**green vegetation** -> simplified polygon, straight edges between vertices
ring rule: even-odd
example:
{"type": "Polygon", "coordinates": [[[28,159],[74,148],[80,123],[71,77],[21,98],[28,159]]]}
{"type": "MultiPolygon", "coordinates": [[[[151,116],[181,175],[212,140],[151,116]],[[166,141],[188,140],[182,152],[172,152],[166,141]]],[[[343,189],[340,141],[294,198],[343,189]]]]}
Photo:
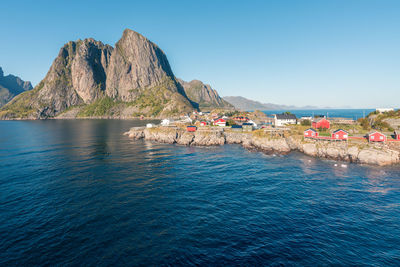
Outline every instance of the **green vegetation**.
{"type": "MultiPolygon", "coordinates": [[[[6,105],[0,109],[0,118],[26,118],[34,115],[37,110],[33,105],[34,101],[34,96],[37,92],[43,88],[44,84],[45,83],[41,82],[32,90],[24,92],[17,96],[6,105]]],[[[39,103],[37,104],[40,106],[43,104],[39,103]]]]}
{"type": "Polygon", "coordinates": [[[87,117],[104,116],[113,115],[113,111],[112,110],[115,106],[119,105],[121,102],[113,100],[112,98],[108,97],[104,97],[102,98],[97,100],[91,104],[82,107],[82,108],[77,115],[79,117],[87,117]]]}
{"type": "Polygon", "coordinates": [[[358,119],[358,121],[361,126],[363,130],[368,130],[370,129],[370,125],[368,119],[366,118],[362,118],[358,119]]]}
{"type": "Polygon", "coordinates": [[[302,120],[301,123],[302,126],[311,126],[311,121],[309,120],[302,120]]]}
{"type": "MultiPolygon", "coordinates": [[[[172,100],[169,99],[174,99],[174,92],[169,89],[176,86],[174,81],[169,77],[165,77],[161,83],[155,87],[143,89],[141,94],[133,102],[128,105],[136,106],[142,110],[147,114],[152,116],[156,116],[160,115],[163,111],[166,105],[172,100]]],[[[175,106],[173,110],[166,113],[173,115],[179,113],[179,106],[175,106]]],[[[179,102],[176,103],[179,104],[179,102]]]]}

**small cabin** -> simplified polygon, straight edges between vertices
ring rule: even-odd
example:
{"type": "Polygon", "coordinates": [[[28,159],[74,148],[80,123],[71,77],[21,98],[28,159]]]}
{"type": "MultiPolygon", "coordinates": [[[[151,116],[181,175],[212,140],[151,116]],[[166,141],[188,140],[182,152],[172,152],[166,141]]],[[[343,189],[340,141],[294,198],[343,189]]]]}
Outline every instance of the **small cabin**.
{"type": "Polygon", "coordinates": [[[214,121],[214,125],[221,126],[221,127],[225,127],[226,125],[226,120],[221,118],[219,119],[218,119],[214,121]]]}
{"type": "Polygon", "coordinates": [[[386,135],[384,135],[384,134],[377,131],[373,132],[368,134],[368,141],[371,142],[385,142],[386,140],[386,135]]]}
{"type": "Polygon", "coordinates": [[[187,132],[194,132],[198,129],[197,128],[196,126],[187,126],[187,132]]]}
{"type": "Polygon", "coordinates": [[[231,130],[237,132],[241,132],[243,129],[241,125],[232,125],[231,128],[231,130]]]}
{"type": "Polygon", "coordinates": [[[311,128],[310,128],[304,131],[304,137],[309,138],[319,137],[318,136],[319,134],[318,133],[315,129],[311,128]]]}
{"type": "Polygon", "coordinates": [[[347,131],[340,129],[337,130],[332,133],[332,139],[339,140],[348,140],[348,137],[349,135],[347,131]]]}
{"type": "Polygon", "coordinates": [[[325,118],[319,118],[312,121],[312,127],[316,129],[329,129],[330,127],[330,121],[325,118]]]}
{"type": "Polygon", "coordinates": [[[249,132],[253,131],[253,124],[251,123],[243,123],[242,126],[243,131],[249,132]]]}
{"type": "Polygon", "coordinates": [[[400,131],[394,131],[394,138],[395,140],[399,140],[400,142],[400,131]]]}

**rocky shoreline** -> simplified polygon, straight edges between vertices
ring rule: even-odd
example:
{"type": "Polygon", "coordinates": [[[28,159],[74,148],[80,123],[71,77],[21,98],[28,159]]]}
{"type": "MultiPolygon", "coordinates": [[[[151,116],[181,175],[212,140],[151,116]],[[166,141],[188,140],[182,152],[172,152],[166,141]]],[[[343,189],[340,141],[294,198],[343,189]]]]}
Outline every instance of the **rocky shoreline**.
{"type": "Polygon", "coordinates": [[[293,151],[299,151],[310,156],[354,163],[384,166],[400,163],[400,155],[399,151],[383,146],[367,145],[356,145],[345,142],[332,142],[309,140],[305,140],[300,136],[274,137],[264,136],[250,133],[210,130],[201,130],[194,132],[188,132],[183,129],[168,127],[158,127],[152,128],[138,127],[134,127],[124,134],[130,138],[136,140],[141,139],[163,143],[184,145],[189,146],[215,146],[227,144],[239,144],[248,149],[254,149],[262,151],[266,153],[274,153],[287,154],[293,151]]]}

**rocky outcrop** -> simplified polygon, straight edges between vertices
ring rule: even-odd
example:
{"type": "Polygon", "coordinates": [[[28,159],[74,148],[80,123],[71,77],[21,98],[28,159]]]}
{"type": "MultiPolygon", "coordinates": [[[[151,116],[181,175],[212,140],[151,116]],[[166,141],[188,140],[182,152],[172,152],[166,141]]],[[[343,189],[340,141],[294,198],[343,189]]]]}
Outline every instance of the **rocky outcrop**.
{"type": "Polygon", "coordinates": [[[20,78],[16,76],[10,74],[4,77],[4,73],[1,67],[0,68],[0,107],[1,107],[7,103],[16,96],[24,92],[32,89],[32,84],[28,81],[24,81],[20,78]]]}
{"type": "Polygon", "coordinates": [[[137,32],[127,29],[114,48],[91,38],[68,43],[63,46],[44,79],[31,92],[22,94],[0,110],[0,118],[6,119],[15,118],[23,118],[40,119],[54,117],[72,108],[78,107],[83,111],[76,114],[85,117],[124,117],[129,116],[133,117],[141,115],[149,116],[164,116],[188,112],[195,109],[176,80],[169,64],[166,56],[159,47],[137,32]]]}
{"type": "Polygon", "coordinates": [[[346,161],[354,163],[378,165],[381,166],[400,163],[400,154],[398,151],[384,147],[379,147],[369,146],[359,147],[355,145],[349,145],[345,142],[334,142],[307,140],[297,137],[290,136],[285,138],[274,138],[262,137],[248,133],[244,133],[208,131],[187,132],[182,129],[163,127],[149,129],[137,128],[133,128],[125,134],[134,139],[143,139],[147,140],[173,144],[175,143],[190,146],[211,146],[227,144],[239,144],[248,149],[254,149],[269,153],[277,153],[286,154],[292,151],[299,151],[310,156],[336,160],[346,161]]]}
{"type": "Polygon", "coordinates": [[[177,80],[183,88],[186,95],[200,110],[209,110],[217,108],[234,109],[232,105],[220,97],[216,90],[215,90],[209,85],[202,82],[198,80],[193,80],[189,82],[186,82],[180,79],[177,80]]]}

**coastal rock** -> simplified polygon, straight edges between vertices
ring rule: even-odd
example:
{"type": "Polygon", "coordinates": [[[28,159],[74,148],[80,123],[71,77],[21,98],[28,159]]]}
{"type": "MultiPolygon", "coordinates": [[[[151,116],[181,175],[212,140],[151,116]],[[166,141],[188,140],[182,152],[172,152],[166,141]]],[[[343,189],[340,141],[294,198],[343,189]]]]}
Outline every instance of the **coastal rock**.
{"type": "Polygon", "coordinates": [[[171,144],[176,143],[178,139],[182,134],[175,129],[168,128],[164,128],[160,130],[158,129],[150,128],[146,128],[144,131],[145,140],[154,141],[156,141],[162,143],[167,143],[171,144]]]}
{"type": "Polygon", "coordinates": [[[360,163],[367,164],[371,164],[383,166],[392,164],[400,162],[399,161],[399,152],[391,150],[380,150],[372,148],[367,148],[369,149],[364,149],[359,152],[358,157],[358,162],[360,163]]]}
{"type": "Polygon", "coordinates": [[[358,162],[359,152],[360,151],[358,147],[354,146],[350,146],[352,147],[349,147],[347,151],[348,155],[348,160],[351,162],[358,162]]]}
{"type": "Polygon", "coordinates": [[[260,150],[269,153],[275,152],[285,154],[293,150],[297,150],[309,156],[366,164],[377,165],[381,166],[399,163],[400,152],[384,146],[378,148],[369,146],[361,148],[356,145],[349,146],[348,142],[332,142],[309,140],[304,140],[301,138],[291,136],[287,138],[271,138],[256,136],[246,133],[226,132],[198,131],[193,133],[180,129],[164,127],[150,128],[146,129],[135,127],[130,129],[126,134],[133,139],[140,139],[144,138],[146,140],[172,144],[177,143],[182,145],[205,146],[211,146],[227,144],[241,144],[244,148],[260,150]]]}
{"type": "Polygon", "coordinates": [[[127,132],[123,134],[130,136],[128,137],[135,140],[137,140],[145,138],[144,129],[146,128],[142,127],[133,127],[127,132]]]}
{"type": "Polygon", "coordinates": [[[250,134],[232,132],[225,132],[224,135],[225,135],[226,143],[229,144],[242,144],[242,143],[247,141],[247,143],[250,142],[251,138],[249,135],[250,134]]]}
{"type": "Polygon", "coordinates": [[[191,144],[191,145],[204,146],[210,146],[221,145],[225,144],[225,136],[220,132],[203,132],[197,131],[191,144]]]}
{"type": "Polygon", "coordinates": [[[243,146],[247,148],[252,148],[259,149],[266,152],[274,152],[287,153],[291,151],[291,150],[288,144],[284,138],[274,139],[262,138],[254,137],[249,141],[243,142],[243,146]]]}
{"type": "Polygon", "coordinates": [[[307,144],[303,144],[302,149],[303,152],[307,155],[314,156],[318,155],[318,150],[316,146],[316,144],[310,143],[305,143],[307,144]]]}
{"type": "Polygon", "coordinates": [[[191,145],[195,137],[194,133],[186,132],[185,132],[181,134],[177,140],[177,143],[181,145],[185,145],[187,146],[191,145]]]}

